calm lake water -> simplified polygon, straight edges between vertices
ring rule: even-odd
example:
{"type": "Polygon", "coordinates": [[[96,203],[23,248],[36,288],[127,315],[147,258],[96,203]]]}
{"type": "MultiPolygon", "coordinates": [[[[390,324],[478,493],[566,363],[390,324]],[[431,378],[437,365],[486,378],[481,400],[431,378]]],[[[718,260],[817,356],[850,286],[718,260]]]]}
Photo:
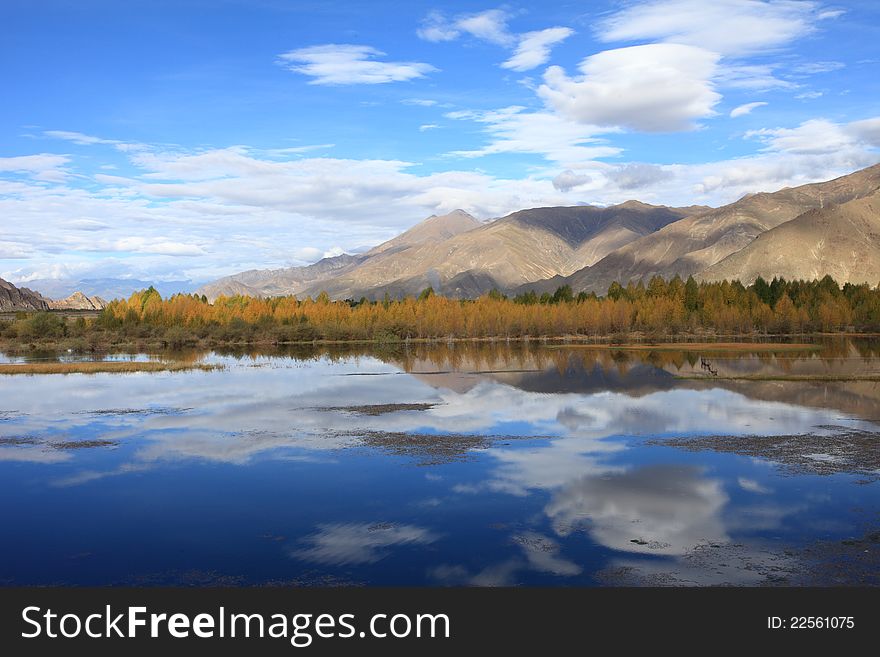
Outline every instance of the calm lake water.
{"type": "Polygon", "coordinates": [[[500,585],[783,584],[878,583],[880,495],[876,466],[859,462],[858,450],[871,454],[880,426],[880,343],[837,340],[818,351],[724,352],[459,345],[364,352],[295,350],[284,354],[183,354],[225,367],[218,371],[0,377],[0,585],[500,585]],[[749,438],[778,435],[804,436],[803,449],[767,456],[745,449],[692,449],[664,444],[667,439],[714,436],[749,438]],[[825,451],[823,439],[857,434],[860,446],[825,451]],[[778,380],[793,376],[826,380],[778,380]]]}

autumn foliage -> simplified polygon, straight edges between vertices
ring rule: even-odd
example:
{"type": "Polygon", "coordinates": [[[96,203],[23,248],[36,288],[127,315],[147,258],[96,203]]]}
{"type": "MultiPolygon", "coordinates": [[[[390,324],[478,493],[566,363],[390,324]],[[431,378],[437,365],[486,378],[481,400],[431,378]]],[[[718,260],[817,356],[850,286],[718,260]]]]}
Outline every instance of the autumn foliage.
{"type": "Polygon", "coordinates": [[[110,303],[96,322],[103,328],[113,330],[142,326],[222,339],[268,337],[277,342],[324,340],[381,340],[459,338],[570,336],[605,336],[636,332],[664,335],[709,331],[719,334],[789,333],[880,330],[880,289],[866,285],[839,285],[829,277],[813,282],[759,279],[748,288],[738,282],[698,283],[692,278],[665,280],[656,276],[647,284],[612,285],[604,297],[582,293],[575,296],[567,286],[542,297],[530,292],[510,299],[496,291],[475,300],[450,299],[427,291],[415,298],[377,301],[331,301],[325,294],[300,300],[292,296],[263,299],[237,296],[219,298],[212,304],[201,296],[180,294],[165,300],[152,288],[110,303]]]}
{"type": "Polygon", "coordinates": [[[427,289],[416,298],[348,301],[332,301],[323,293],[314,299],[289,296],[264,299],[238,296],[218,298],[213,304],[198,295],[178,294],[164,300],[153,287],[136,293],[126,300],[112,301],[96,318],[52,313],[22,314],[12,322],[0,322],[0,347],[7,350],[55,347],[75,351],[101,351],[114,347],[137,348],[177,348],[215,345],[308,343],[318,341],[358,341],[385,343],[412,340],[570,338],[591,340],[626,341],[636,338],[659,340],[690,336],[751,336],[841,332],[880,333],[880,288],[867,285],[839,285],[829,277],[816,281],[758,280],[748,287],[736,282],[702,283],[655,277],[647,284],[611,285],[605,296],[582,293],[576,295],[566,285],[542,296],[530,291],[510,299],[496,290],[473,301],[445,298],[427,289]]]}

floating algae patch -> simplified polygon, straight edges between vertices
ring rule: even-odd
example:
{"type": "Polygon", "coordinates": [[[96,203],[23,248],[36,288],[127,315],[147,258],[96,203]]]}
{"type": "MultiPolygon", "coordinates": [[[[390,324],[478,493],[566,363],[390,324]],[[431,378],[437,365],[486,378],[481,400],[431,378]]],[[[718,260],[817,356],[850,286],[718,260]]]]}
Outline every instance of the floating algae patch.
{"type": "MultiPolygon", "coordinates": [[[[360,445],[381,450],[390,454],[410,457],[416,459],[418,465],[435,465],[457,461],[463,461],[471,458],[470,451],[485,449],[498,442],[523,438],[518,436],[507,436],[464,434],[441,434],[409,432],[363,431],[335,432],[336,436],[349,436],[355,438],[360,445]]],[[[528,439],[539,439],[547,437],[529,436],[528,439]]]]}
{"type": "Polygon", "coordinates": [[[433,465],[455,461],[467,460],[469,451],[476,449],[484,449],[490,446],[492,441],[485,436],[458,434],[434,434],[399,432],[370,431],[358,434],[361,442],[366,446],[380,449],[391,454],[411,457],[417,459],[420,465],[433,465]]]}
{"type": "Polygon", "coordinates": [[[124,408],[102,409],[85,411],[81,411],[76,414],[102,416],[146,415],[172,415],[181,414],[193,409],[191,408],[152,407],[154,408],[124,408]]]}
{"type": "Polygon", "coordinates": [[[163,572],[141,575],[116,583],[123,586],[158,587],[176,586],[181,587],[212,588],[244,587],[257,588],[349,587],[364,586],[364,583],[331,574],[314,571],[306,571],[296,578],[286,579],[252,579],[243,575],[229,574],[211,570],[192,569],[188,570],[170,570],[163,572]]]}
{"type": "Polygon", "coordinates": [[[819,541],[800,550],[799,555],[805,567],[800,570],[802,581],[797,581],[797,585],[816,586],[880,586],[880,530],[874,529],[861,536],[837,541],[819,541]]]}
{"type": "Polygon", "coordinates": [[[845,473],[863,475],[868,482],[880,479],[880,433],[862,430],[825,427],[818,427],[835,431],[828,434],[813,433],[769,436],[754,435],[734,436],[707,436],[672,438],[652,440],[649,444],[665,445],[689,451],[709,451],[731,453],[760,458],[772,461],[779,465],[781,470],[790,474],[806,474],[829,475],[845,473]]]}
{"type": "Polygon", "coordinates": [[[606,586],[663,587],[704,586],[788,586],[801,571],[802,565],[796,551],[763,545],[750,545],[733,542],[707,542],[698,544],[684,554],[674,558],[655,560],[619,559],[595,574],[598,582],[606,586]]]}
{"type": "Polygon", "coordinates": [[[34,445],[39,444],[40,441],[31,436],[24,436],[20,437],[0,437],[0,446],[15,446],[34,445]]]}
{"type": "Polygon", "coordinates": [[[359,415],[376,416],[401,411],[426,411],[436,406],[436,403],[390,403],[388,404],[378,404],[366,405],[344,406],[318,407],[314,410],[327,411],[334,411],[345,412],[359,415]]]}
{"type": "Polygon", "coordinates": [[[116,441],[100,439],[92,439],[94,440],[71,441],[55,442],[49,443],[47,444],[55,449],[63,450],[82,449],[105,447],[114,447],[120,444],[116,441]]]}
{"type": "Polygon", "coordinates": [[[208,588],[229,587],[239,587],[245,584],[246,580],[243,576],[227,574],[211,570],[190,569],[188,570],[170,570],[163,572],[138,575],[130,579],[117,583],[124,586],[153,587],[168,586],[208,588]]]}
{"type": "Polygon", "coordinates": [[[59,441],[55,442],[41,439],[31,436],[17,436],[15,437],[0,437],[0,447],[15,447],[34,446],[41,445],[55,449],[64,450],[104,447],[113,447],[120,444],[116,441],[101,439],[97,439],[74,441],[59,441]]]}

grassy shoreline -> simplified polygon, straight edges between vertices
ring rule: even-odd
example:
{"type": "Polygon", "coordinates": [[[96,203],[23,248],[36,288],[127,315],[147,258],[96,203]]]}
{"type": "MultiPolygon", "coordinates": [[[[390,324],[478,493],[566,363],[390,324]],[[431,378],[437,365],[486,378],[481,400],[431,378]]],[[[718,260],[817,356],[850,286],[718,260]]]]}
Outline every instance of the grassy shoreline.
{"type": "Polygon", "coordinates": [[[193,363],[150,361],[78,361],[80,362],[26,363],[0,363],[0,376],[7,375],[77,374],[120,373],[149,372],[173,372],[197,370],[210,371],[220,367],[201,363],[193,363]]]}

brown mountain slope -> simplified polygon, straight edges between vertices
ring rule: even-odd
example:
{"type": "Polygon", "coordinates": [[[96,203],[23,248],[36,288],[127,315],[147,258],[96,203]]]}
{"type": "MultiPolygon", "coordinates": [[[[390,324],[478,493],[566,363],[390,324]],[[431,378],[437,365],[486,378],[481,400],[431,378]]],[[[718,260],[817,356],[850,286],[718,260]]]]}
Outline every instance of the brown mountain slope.
{"type": "Polygon", "coordinates": [[[837,282],[869,283],[875,286],[880,280],[880,190],[871,195],[835,206],[811,210],[760,235],[746,247],[703,271],[698,277],[708,280],[737,279],[751,284],[759,275],[768,280],[777,275],[788,279],[817,279],[830,274],[837,282]]]}
{"type": "Polygon", "coordinates": [[[12,284],[0,278],[0,311],[10,311],[49,310],[48,301],[39,294],[27,288],[18,288],[12,284]]]}
{"type": "Polygon", "coordinates": [[[652,206],[632,201],[620,205],[603,208],[587,206],[539,208],[520,211],[446,240],[433,241],[403,249],[380,253],[340,276],[310,286],[303,293],[314,295],[325,290],[334,298],[379,298],[387,292],[393,296],[416,294],[430,284],[438,293],[459,297],[473,297],[497,287],[504,289],[561,274],[567,274],[591,263],[624,244],[681,218],[694,210],[652,206]]]}
{"type": "Polygon", "coordinates": [[[205,294],[211,302],[219,296],[232,296],[237,295],[258,297],[294,294],[314,282],[345,271],[357,265],[363,260],[363,256],[353,256],[346,253],[339,256],[325,258],[311,265],[270,270],[250,270],[219,279],[196,290],[196,294],[205,294]]]}
{"type": "Polygon", "coordinates": [[[684,218],[649,235],[642,237],[611,253],[596,263],[564,279],[559,278],[531,287],[541,292],[567,282],[576,291],[584,290],[604,293],[612,282],[645,280],[656,274],[671,277],[677,274],[685,277],[702,271],[745,247],[760,234],[784,223],[811,209],[842,203],[869,195],[880,186],[880,164],[830,181],[783,189],[777,192],[750,195],[732,204],[684,218]]]}
{"type": "Polygon", "coordinates": [[[482,226],[481,222],[466,212],[459,209],[442,216],[432,215],[396,237],[381,244],[368,251],[365,255],[369,257],[383,253],[389,254],[417,245],[442,241],[482,226]]]}
{"type": "Polygon", "coordinates": [[[250,270],[219,279],[198,289],[197,294],[204,294],[212,301],[220,295],[277,296],[297,294],[308,288],[332,277],[343,275],[368,259],[381,254],[392,254],[417,245],[445,240],[480,226],[480,222],[463,210],[456,210],[448,214],[440,216],[433,215],[398,236],[379,245],[366,253],[355,255],[346,254],[325,258],[311,265],[272,270],[250,270]]]}

